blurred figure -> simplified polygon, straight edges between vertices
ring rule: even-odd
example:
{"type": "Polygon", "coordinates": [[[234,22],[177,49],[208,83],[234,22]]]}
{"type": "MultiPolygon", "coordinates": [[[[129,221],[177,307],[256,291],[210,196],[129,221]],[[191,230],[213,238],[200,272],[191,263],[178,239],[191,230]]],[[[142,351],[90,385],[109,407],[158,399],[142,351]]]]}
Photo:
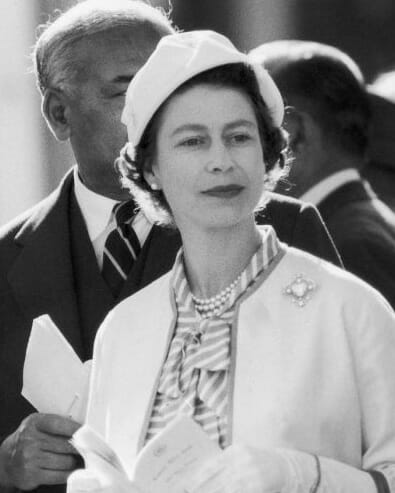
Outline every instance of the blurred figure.
{"type": "Polygon", "coordinates": [[[268,43],[253,50],[253,55],[266,66],[278,85],[287,103],[292,107],[287,110],[286,127],[290,134],[290,145],[295,159],[290,170],[288,193],[314,203],[318,208],[333,238],[343,260],[345,267],[376,287],[395,307],[395,214],[376,197],[368,184],[361,179],[359,170],[365,164],[371,113],[362,75],[358,67],[352,59],[336,48],[317,43],[291,40],[268,43]]]}
{"type": "Polygon", "coordinates": [[[372,110],[372,118],[369,137],[368,156],[368,161],[366,166],[362,170],[363,176],[367,178],[375,191],[381,199],[395,211],[395,141],[394,137],[395,133],[395,70],[380,74],[373,83],[367,87],[372,110]]]}

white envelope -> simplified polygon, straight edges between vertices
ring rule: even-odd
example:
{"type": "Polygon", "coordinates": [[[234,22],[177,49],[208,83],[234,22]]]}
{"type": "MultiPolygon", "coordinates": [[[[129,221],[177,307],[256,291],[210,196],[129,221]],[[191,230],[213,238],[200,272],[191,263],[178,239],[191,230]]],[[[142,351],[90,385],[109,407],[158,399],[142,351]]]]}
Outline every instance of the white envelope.
{"type": "Polygon", "coordinates": [[[65,338],[48,315],[42,315],[33,321],[31,332],[26,352],[23,373],[23,382],[22,395],[40,412],[57,414],[70,417],[79,423],[83,423],[85,419],[91,360],[83,363],[65,338]]]}

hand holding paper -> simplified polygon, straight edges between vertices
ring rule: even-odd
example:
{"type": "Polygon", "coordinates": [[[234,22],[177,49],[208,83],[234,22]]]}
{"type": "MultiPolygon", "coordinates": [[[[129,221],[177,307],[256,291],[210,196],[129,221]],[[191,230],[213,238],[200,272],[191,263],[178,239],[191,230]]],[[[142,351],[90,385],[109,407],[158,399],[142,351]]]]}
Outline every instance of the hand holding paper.
{"type": "Polygon", "coordinates": [[[24,490],[31,490],[41,485],[58,484],[64,484],[68,476],[77,466],[77,460],[76,451],[69,442],[70,437],[81,426],[68,418],[54,415],[34,413],[24,419],[16,431],[5,439],[1,445],[0,455],[4,474],[2,478],[2,483],[24,490]]]}
{"type": "Polygon", "coordinates": [[[84,422],[88,389],[90,368],[90,361],[83,364],[70,345],[48,315],[43,315],[34,320],[26,352],[23,374],[23,384],[22,395],[39,411],[43,413],[51,413],[69,417],[80,423],[84,422]]]}
{"type": "Polygon", "coordinates": [[[34,320],[25,357],[22,394],[39,412],[26,417],[14,433],[7,437],[2,443],[0,452],[4,473],[2,479],[4,484],[24,490],[30,490],[41,485],[64,484],[68,476],[78,465],[78,458],[75,450],[68,441],[84,420],[89,373],[89,366],[82,363],[49,317],[45,315],[34,320]]]}
{"type": "MultiPolygon", "coordinates": [[[[127,468],[103,439],[89,427],[85,425],[74,434],[72,442],[84,458],[87,468],[103,486],[108,487],[115,484],[125,484],[126,479],[130,479],[130,492],[135,491],[135,487],[144,492],[155,493],[185,493],[191,475],[204,461],[221,453],[220,449],[192,419],[181,415],[173,421],[144,447],[138,456],[133,468],[127,468]]],[[[67,490],[74,493],[79,490],[67,490]]]]}
{"type": "Polygon", "coordinates": [[[139,489],[125,477],[121,479],[115,480],[110,484],[105,485],[99,480],[94,472],[88,469],[76,470],[68,479],[67,484],[67,493],[148,493],[139,489]]]}

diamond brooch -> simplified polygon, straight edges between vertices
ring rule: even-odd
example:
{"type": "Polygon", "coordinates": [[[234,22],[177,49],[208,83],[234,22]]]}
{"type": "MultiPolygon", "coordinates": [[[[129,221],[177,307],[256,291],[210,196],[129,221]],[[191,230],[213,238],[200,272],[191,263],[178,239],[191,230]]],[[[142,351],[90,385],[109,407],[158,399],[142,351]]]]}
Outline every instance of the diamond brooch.
{"type": "Polygon", "coordinates": [[[316,284],[312,279],[307,278],[302,274],[298,274],[294,280],[284,289],[284,294],[290,297],[293,303],[300,307],[304,307],[311,298],[312,293],[316,288],[316,284]]]}

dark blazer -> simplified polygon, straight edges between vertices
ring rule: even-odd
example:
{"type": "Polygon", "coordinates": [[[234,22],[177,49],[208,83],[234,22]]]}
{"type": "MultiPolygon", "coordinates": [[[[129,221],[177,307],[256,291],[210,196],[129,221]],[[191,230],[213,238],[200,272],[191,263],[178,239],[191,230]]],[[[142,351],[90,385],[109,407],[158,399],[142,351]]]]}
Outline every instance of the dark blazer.
{"type": "MultiPolygon", "coordinates": [[[[40,203],[0,229],[0,442],[18,427],[23,418],[35,410],[20,394],[22,386],[22,374],[25,352],[33,319],[41,314],[48,313],[83,360],[91,357],[91,344],[86,350],[81,332],[81,304],[77,298],[77,293],[90,293],[89,289],[78,290],[74,269],[76,265],[85,265],[89,260],[93,266],[94,255],[80,212],[76,211],[72,223],[82,223],[80,228],[81,240],[87,242],[86,258],[78,258],[79,264],[72,257],[70,214],[74,207],[73,179],[71,171],[55,191],[40,203]]],[[[340,260],[326,229],[315,208],[294,199],[273,195],[265,210],[258,215],[258,221],[273,224],[281,240],[339,264],[340,260]]],[[[144,246],[140,257],[127,281],[120,300],[140,289],[170,269],[180,244],[179,234],[154,226],[144,246]]],[[[83,320],[94,320],[90,329],[93,334],[114,303],[109,302],[103,289],[98,289],[93,300],[88,298],[84,304],[90,311],[83,320]]],[[[61,491],[55,487],[38,489],[42,491],[61,491]]]]}
{"type": "Polygon", "coordinates": [[[395,214],[383,202],[378,199],[366,182],[354,181],[341,186],[327,197],[318,207],[320,212],[337,247],[346,269],[356,274],[381,292],[395,309],[395,214]]]}

